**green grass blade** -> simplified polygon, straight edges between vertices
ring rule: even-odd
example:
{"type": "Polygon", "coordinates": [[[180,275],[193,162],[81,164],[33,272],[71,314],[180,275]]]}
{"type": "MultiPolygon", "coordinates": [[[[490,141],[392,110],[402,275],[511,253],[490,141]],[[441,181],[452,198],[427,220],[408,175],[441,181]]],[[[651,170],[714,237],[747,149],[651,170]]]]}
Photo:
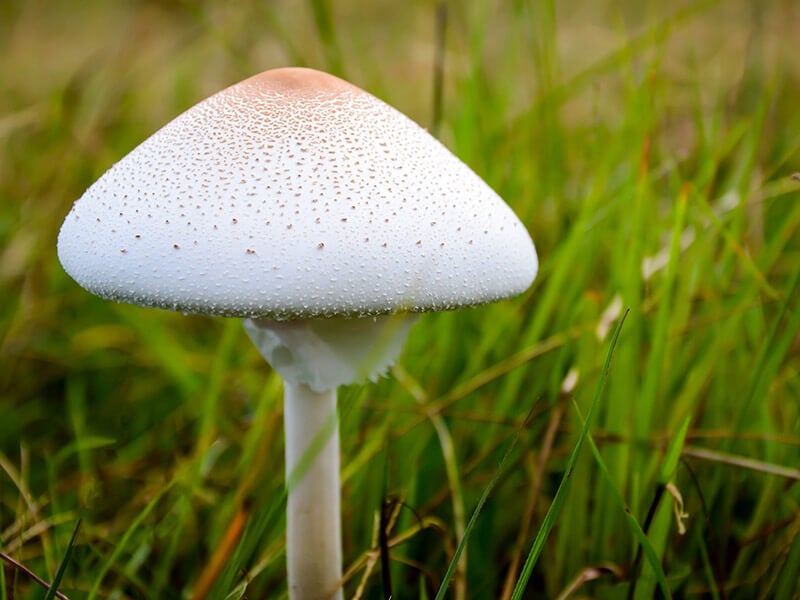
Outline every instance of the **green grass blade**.
{"type": "Polygon", "coordinates": [[[636,437],[644,437],[652,430],[655,408],[658,404],[658,397],[665,369],[665,358],[668,353],[668,347],[671,316],[674,312],[674,292],[678,275],[681,249],[681,239],[685,226],[689,188],[685,185],[679,194],[674,211],[673,224],[669,249],[668,260],[661,285],[659,306],[650,338],[651,348],[644,374],[636,415],[636,437]]]}
{"type": "MultiPolygon", "coordinates": [[[[661,507],[667,483],[673,478],[683,451],[686,437],[692,416],[687,415],[672,437],[661,465],[655,497],[645,520],[645,528],[640,526],[627,506],[623,506],[629,521],[633,522],[632,527],[639,544],[631,570],[631,582],[628,597],[633,598],[637,597],[646,598],[653,593],[654,586],[651,578],[655,576],[655,583],[659,585],[664,596],[669,598],[669,590],[659,558],[656,544],[663,549],[664,541],[668,532],[669,521],[661,507]],[[648,586],[644,591],[637,590],[642,554],[646,557],[653,572],[646,577],[648,586]],[[647,536],[649,532],[653,540],[658,540],[655,545],[647,536]]],[[[622,496],[614,489],[614,494],[622,502],[622,496]]],[[[607,471],[601,465],[601,470],[607,471]]]]}
{"type": "Polygon", "coordinates": [[[796,303],[800,286],[800,269],[796,269],[786,287],[786,291],[782,293],[782,300],[772,326],[765,339],[754,362],[753,369],[753,374],[750,387],[745,394],[736,425],[739,430],[743,429],[748,418],[752,416],[750,409],[764,393],[771,379],[778,369],[791,345],[794,335],[800,328],[800,312],[797,308],[796,303]]]}
{"type": "Polygon", "coordinates": [[[7,591],[7,585],[5,575],[5,568],[2,566],[0,566],[0,600],[8,600],[7,591]]]}
{"type": "Polygon", "coordinates": [[[56,598],[58,593],[58,588],[68,566],[81,524],[81,519],[78,519],[60,565],[50,586],[45,595],[43,600],[52,600],[56,598]]]}
{"type": "Polygon", "coordinates": [[[464,534],[457,547],[436,595],[434,600],[443,600],[445,596],[451,580],[457,568],[460,558],[480,514],[487,501],[490,494],[505,471],[507,461],[518,442],[521,433],[524,429],[528,419],[518,430],[505,452],[492,477],[483,492],[465,528],[464,534]]]}
{"type": "MultiPolygon", "coordinates": [[[[603,479],[607,484],[618,507],[623,511],[633,533],[640,544],[645,556],[654,571],[662,593],[665,598],[672,598],[667,582],[666,577],[657,554],[644,531],[625,501],[613,480],[591,435],[587,433],[587,440],[603,479]]],[[[578,413],[580,419],[583,420],[580,410],[576,404],[575,409],[578,413]]]]}
{"type": "Polygon", "coordinates": [[[712,600],[719,600],[720,594],[715,576],[714,569],[706,542],[701,528],[695,528],[695,538],[702,561],[703,571],[710,595],[712,600]]]}
{"type": "Polygon", "coordinates": [[[774,586],[775,600],[793,600],[797,598],[800,593],[800,580],[797,576],[800,571],[800,528],[796,528],[786,560],[774,586]]]}
{"type": "Polygon", "coordinates": [[[336,34],[334,19],[332,12],[332,3],[328,0],[311,0],[310,5],[312,10],[315,28],[319,39],[322,43],[325,51],[329,71],[339,76],[343,76],[343,62],[341,52],[336,34]]]}
{"type": "Polygon", "coordinates": [[[617,343],[621,330],[629,311],[626,309],[615,330],[604,363],[601,377],[596,389],[593,401],[577,442],[571,454],[564,474],[551,504],[540,527],[516,584],[512,593],[512,600],[520,600],[524,592],[536,562],[542,551],[548,536],[554,524],[572,479],[573,471],[584,442],[587,438],[592,419],[599,403],[609,371],[614,349],[617,343]]]}
{"type": "Polygon", "coordinates": [[[122,537],[116,545],[110,557],[105,562],[99,572],[95,580],[88,596],[88,600],[94,600],[97,596],[104,578],[122,554],[136,531],[142,524],[146,518],[169,490],[173,487],[175,481],[173,480],[163,487],[147,505],[140,512],[128,528],[122,537]]]}
{"type": "Polygon", "coordinates": [[[437,435],[445,464],[445,470],[451,493],[454,529],[455,534],[460,540],[458,547],[459,560],[455,564],[455,570],[460,573],[455,585],[455,598],[464,598],[466,594],[466,581],[467,541],[466,528],[464,522],[464,502],[462,486],[460,480],[455,448],[452,436],[444,419],[440,414],[433,414],[430,418],[437,435]]]}
{"type": "Polygon", "coordinates": [[[665,484],[673,478],[679,462],[690,423],[691,423],[691,415],[687,415],[672,438],[669,444],[661,466],[659,483],[665,484]]]}

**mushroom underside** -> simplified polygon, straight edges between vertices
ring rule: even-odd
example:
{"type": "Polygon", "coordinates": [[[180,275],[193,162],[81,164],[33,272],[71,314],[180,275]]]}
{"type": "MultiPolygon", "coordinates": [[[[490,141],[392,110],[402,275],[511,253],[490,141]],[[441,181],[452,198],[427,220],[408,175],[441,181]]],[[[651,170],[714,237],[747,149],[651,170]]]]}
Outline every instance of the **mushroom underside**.
{"type": "Polygon", "coordinates": [[[243,324],[249,336],[266,360],[284,380],[296,385],[303,384],[318,393],[345,385],[367,380],[374,381],[388,370],[398,357],[410,330],[418,317],[413,314],[394,314],[374,317],[354,318],[341,317],[284,321],[265,319],[246,319],[243,324]]]}

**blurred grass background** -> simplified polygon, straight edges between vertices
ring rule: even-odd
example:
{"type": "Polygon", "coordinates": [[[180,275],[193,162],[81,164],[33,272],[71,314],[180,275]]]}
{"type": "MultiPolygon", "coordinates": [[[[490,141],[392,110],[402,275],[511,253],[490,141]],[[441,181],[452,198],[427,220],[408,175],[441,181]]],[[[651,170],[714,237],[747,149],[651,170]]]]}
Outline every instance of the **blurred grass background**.
{"type": "MultiPolygon", "coordinates": [[[[384,594],[377,554],[381,508],[385,507],[393,598],[427,598],[435,594],[480,495],[494,482],[448,594],[456,598],[508,598],[526,587],[523,566],[560,481],[599,383],[613,325],[629,309],[591,432],[597,453],[584,446],[541,556],[533,562],[524,598],[799,598],[800,594],[800,234],[800,151],[799,7],[793,0],[660,2],[566,0],[365,2],[280,0],[256,2],[6,0],[0,4],[0,550],[49,581],[57,571],[79,517],[83,523],[60,590],[71,598],[277,598],[284,596],[281,385],[235,322],[105,303],[82,290],[63,273],[54,254],[57,231],[72,202],[105,170],[169,119],[219,89],[271,66],[303,65],[331,71],[374,93],[429,128],[503,196],[527,224],[542,258],[541,272],[531,291],[490,307],[422,317],[393,376],[375,385],[354,386],[341,392],[346,595],[373,599],[384,594]],[[636,528],[647,529],[651,559],[640,559],[636,528]],[[437,55],[444,63],[442,102],[434,102],[437,55]]],[[[0,572],[0,598],[42,598],[45,590],[8,563],[0,572]]]]}

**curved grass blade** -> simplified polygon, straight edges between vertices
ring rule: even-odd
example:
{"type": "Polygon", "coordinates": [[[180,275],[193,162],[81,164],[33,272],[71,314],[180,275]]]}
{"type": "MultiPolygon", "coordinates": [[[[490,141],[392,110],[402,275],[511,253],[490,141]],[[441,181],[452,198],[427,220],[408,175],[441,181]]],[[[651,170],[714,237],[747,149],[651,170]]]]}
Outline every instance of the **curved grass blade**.
{"type": "MultiPolygon", "coordinates": [[[[615,502],[624,513],[645,557],[652,568],[664,598],[673,598],[667,583],[666,575],[662,567],[656,551],[650,542],[644,530],[631,511],[614,482],[591,435],[587,433],[587,439],[594,457],[604,481],[607,483],[615,502]]],[[[576,404],[575,409],[580,419],[583,419],[579,409],[576,404]]],[[[688,425],[688,418],[685,423],[688,425]]]]}
{"type": "Polygon", "coordinates": [[[525,429],[533,413],[533,409],[531,409],[526,418],[524,423],[520,426],[511,442],[507,448],[494,474],[484,490],[465,528],[464,533],[456,549],[434,600],[443,600],[445,596],[451,580],[457,568],[462,553],[477,521],[479,515],[487,501],[490,494],[505,471],[507,461],[518,442],[521,434],[525,429]]]}
{"type": "Polygon", "coordinates": [[[592,420],[600,399],[609,371],[614,349],[616,345],[623,325],[631,309],[626,309],[615,329],[603,367],[602,376],[597,386],[594,398],[578,439],[567,464],[565,473],[561,481],[551,504],[540,527],[519,577],[512,593],[512,600],[521,600],[533,570],[565,499],[582,446],[587,437],[592,420]]]}

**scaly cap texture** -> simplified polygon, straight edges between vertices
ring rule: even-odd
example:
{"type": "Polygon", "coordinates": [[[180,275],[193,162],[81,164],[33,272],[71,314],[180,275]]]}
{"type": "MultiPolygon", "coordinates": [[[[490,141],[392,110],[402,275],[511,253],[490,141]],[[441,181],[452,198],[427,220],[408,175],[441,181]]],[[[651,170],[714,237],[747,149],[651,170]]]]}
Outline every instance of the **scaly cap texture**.
{"type": "Polygon", "coordinates": [[[338,315],[357,316],[450,309],[497,300],[524,291],[536,276],[537,256],[528,232],[508,206],[473,172],[418,125],[377,98],[336,77],[310,69],[288,68],[264,72],[209,97],[164,126],[109,170],[75,204],[59,232],[58,255],[66,271],[85,288],[102,297],[144,305],[206,314],[292,319],[338,315]]]}

